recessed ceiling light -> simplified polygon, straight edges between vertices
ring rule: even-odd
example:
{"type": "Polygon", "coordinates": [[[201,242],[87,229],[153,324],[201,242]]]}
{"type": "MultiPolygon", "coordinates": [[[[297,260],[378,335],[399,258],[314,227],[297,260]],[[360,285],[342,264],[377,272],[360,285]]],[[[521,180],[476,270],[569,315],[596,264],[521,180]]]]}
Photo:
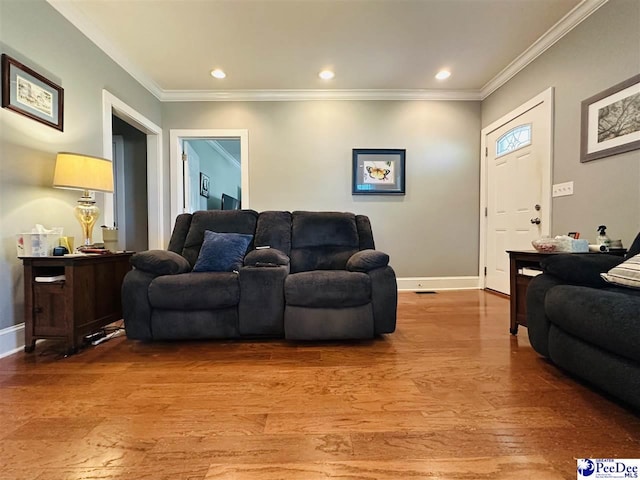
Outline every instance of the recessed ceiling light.
{"type": "Polygon", "coordinates": [[[329,80],[334,78],[335,77],[335,73],[333,71],[329,70],[324,70],[319,73],[319,77],[324,80],[329,80]]]}
{"type": "Polygon", "coordinates": [[[226,76],[225,72],[220,69],[215,69],[210,72],[213,77],[218,79],[222,79],[226,77],[226,76]]]}
{"type": "Polygon", "coordinates": [[[443,80],[449,78],[451,74],[452,73],[447,70],[440,70],[435,76],[435,78],[439,80],[443,80]]]}

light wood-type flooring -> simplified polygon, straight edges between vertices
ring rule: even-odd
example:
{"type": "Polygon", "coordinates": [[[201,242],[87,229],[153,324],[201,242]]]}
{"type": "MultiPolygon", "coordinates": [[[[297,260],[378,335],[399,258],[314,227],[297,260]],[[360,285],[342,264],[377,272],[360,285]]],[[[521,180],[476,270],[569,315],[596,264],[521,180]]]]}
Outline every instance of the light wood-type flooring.
{"type": "Polygon", "coordinates": [[[524,327],[516,338],[508,334],[509,300],[480,291],[458,291],[424,295],[401,293],[396,333],[372,341],[341,343],[288,343],[283,340],[190,342],[141,344],[121,337],[63,359],[59,345],[41,341],[33,354],[18,353],[0,360],[0,478],[15,480],[272,480],[533,479],[576,479],[576,458],[640,458],[640,416],[557,370],[531,349],[524,327]]]}

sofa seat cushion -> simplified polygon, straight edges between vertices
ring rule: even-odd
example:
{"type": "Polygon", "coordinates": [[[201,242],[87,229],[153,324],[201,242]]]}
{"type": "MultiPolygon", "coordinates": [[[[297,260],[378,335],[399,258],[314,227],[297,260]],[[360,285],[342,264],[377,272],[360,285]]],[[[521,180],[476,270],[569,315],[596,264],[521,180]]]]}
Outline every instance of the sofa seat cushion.
{"type": "Polygon", "coordinates": [[[302,306],[316,308],[341,308],[358,306],[368,304],[371,300],[371,284],[369,276],[365,273],[341,271],[321,270],[291,274],[285,279],[285,300],[287,305],[302,306]]]}
{"type": "Polygon", "coordinates": [[[239,303],[240,291],[238,275],[232,272],[191,272],[186,274],[164,276],[158,277],[151,282],[148,292],[150,305],[154,308],[177,310],[200,310],[224,308],[234,306],[239,303]]]}
{"type": "Polygon", "coordinates": [[[547,293],[545,299],[545,310],[550,322],[569,334],[609,352],[632,360],[640,362],[640,316],[640,295],[630,295],[621,291],[596,289],[582,286],[559,285],[550,289],[547,293]]]}

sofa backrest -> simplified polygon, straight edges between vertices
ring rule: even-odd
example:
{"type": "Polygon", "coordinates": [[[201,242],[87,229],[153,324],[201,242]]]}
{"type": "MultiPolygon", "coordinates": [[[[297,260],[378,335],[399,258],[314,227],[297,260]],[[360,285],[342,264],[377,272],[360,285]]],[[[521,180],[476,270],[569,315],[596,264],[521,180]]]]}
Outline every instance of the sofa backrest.
{"type": "MultiPolygon", "coordinates": [[[[191,214],[182,214],[177,218],[169,245],[169,250],[179,253],[193,266],[196,262],[204,239],[204,232],[208,230],[220,233],[238,233],[255,235],[258,213],[252,210],[211,210],[207,211],[198,211],[191,214]],[[177,250],[182,247],[181,251],[177,250]]],[[[253,248],[253,242],[249,245],[249,250],[253,248]]]]}
{"type": "Polygon", "coordinates": [[[363,229],[363,237],[365,248],[372,248],[373,242],[368,219],[363,218],[358,222],[356,217],[353,213],[331,212],[315,212],[297,211],[290,214],[292,218],[290,264],[292,273],[314,270],[324,270],[345,269],[348,259],[355,253],[361,249],[359,226],[363,229]],[[365,234],[368,226],[369,235],[365,234]]]}
{"type": "Polygon", "coordinates": [[[369,218],[364,215],[356,215],[356,223],[358,231],[359,239],[359,250],[371,249],[375,249],[375,242],[374,242],[372,230],[369,218]]]}
{"type": "Polygon", "coordinates": [[[169,243],[168,250],[181,255],[183,250],[185,241],[192,219],[192,214],[188,213],[184,213],[177,216],[174,228],[169,243]]]}
{"type": "Polygon", "coordinates": [[[640,254],[640,234],[639,232],[632,244],[629,248],[627,254],[626,253],[626,258],[630,258],[636,255],[640,254]]]}
{"type": "Polygon", "coordinates": [[[197,260],[204,237],[205,229],[221,233],[240,233],[255,235],[249,250],[257,246],[268,246],[279,249],[291,258],[291,273],[311,270],[344,269],[347,261],[352,254],[360,250],[375,248],[370,222],[367,216],[341,212],[269,211],[258,213],[252,210],[212,210],[179,215],[176,220],[168,249],[185,257],[193,267],[197,260]]]}
{"type": "Polygon", "coordinates": [[[267,211],[259,213],[254,241],[256,247],[265,246],[278,249],[289,256],[291,249],[291,222],[292,220],[291,213],[287,211],[267,211]]]}

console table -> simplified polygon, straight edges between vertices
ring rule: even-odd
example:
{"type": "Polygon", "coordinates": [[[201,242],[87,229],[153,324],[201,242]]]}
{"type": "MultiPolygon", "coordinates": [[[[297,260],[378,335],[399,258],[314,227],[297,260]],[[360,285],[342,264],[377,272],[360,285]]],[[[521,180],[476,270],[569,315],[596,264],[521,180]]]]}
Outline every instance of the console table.
{"type": "MultiPolygon", "coordinates": [[[[529,283],[533,277],[520,272],[524,269],[540,270],[540,263],[543,259],[553,255],[570,255],[573,253],[561,252],[539,252],[535,250],[509,250],[510,268],[510,332],[513,336],[517,334],[519,325],[526,326],[526,294],[529,283]]],[[[608,254],[623,256],[626,254],[626,249],[616,249],[608,252],[608,254]]],[[[602,253],[594,252],[597,255],[602,253]]]]}
{"type": "Polygon", "coordinates": [[[83,337],[106,325],[122,318],[121,295],[121,287],[124,276],[131,268],[129,261],[133,252],[97,255],[34,257],[23,257],[24,274],[25,322],[25,352],[34,352],[36,339],[57,338],[66,340],[66,354],[75,353],[83,341],[83,337]],[[38,282],[35,277],[52,277],[64,274],[64,280],[49,282],[38,282]]]}

